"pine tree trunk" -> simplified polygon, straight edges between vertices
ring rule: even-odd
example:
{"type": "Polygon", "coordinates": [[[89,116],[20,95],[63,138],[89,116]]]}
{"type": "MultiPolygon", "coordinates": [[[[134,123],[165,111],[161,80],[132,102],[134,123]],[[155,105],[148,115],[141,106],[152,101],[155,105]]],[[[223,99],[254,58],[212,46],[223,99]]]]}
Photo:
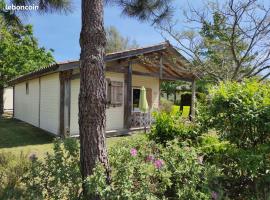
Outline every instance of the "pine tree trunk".
{"type": "MultiPolygon", "coordinates": [[[[103,0],[82,0],[82,26],[80,38],[81,51],[80,60],[80,83],[79,106],[79,119],[80,141],[80,157],[82,178],[85,178],[92,174],[94,168],[97,162],[101,162],[105,167],[107,172],[108,183],[110,179],[109,172],[110,172],[105,141],[105,121],[106,123],[105,114],[106,108],[105,101],[106,103],[105,84],[105,65],[104,61],[106,40],[103,21],[103,0]]],[[[99,199],[97,196],[87,196],[87,199],[99,199]]],[[[86,196],[87,189],[84,186],[84,195],[86,196]]]]}
{"type": "Polygon", "coordinates": [[[0,86],[0,117],[1,117],[4,111],[4,87],[2,86],[0,86]]]}

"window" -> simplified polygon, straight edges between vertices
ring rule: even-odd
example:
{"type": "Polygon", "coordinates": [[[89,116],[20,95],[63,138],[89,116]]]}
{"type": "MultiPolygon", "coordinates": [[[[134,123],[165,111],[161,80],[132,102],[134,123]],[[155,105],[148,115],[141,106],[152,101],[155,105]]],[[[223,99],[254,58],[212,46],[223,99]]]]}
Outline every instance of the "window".
{"type": "Polygon", "coordinates": [[[123,102],[123,82],[115,81],[111,81],[110,79],[106,79],[106,93],[107,103],[107,107],[112,106],[114,107],[121,106],[123,102]]]}
{"type": "Polygon", "coordinates": [[[133,88],[133,98],[132,96],[133,102],[133,111],[135,111],[139,110],[139,104],[140,94],[140,90],[141,89],[133,88]]]}
{"type": "MultiPolygon", "coordinates": [[[[133,109],[132,107],[133,111],[139,111],[139,105],[140,95],[140,91],[141,91],[139,87],[135,88],[133,88],[132,100],[133,102],[132,101],[133,109]]],[[[146,88],[146,97],[148,105],[151,110],[152,107],[152,89],[150,88],[146,88]]]]}
{"type": "Polygon", "coordinates": [[[29,83],[27,81],[25,85],[26,91],[26,95],[30,94],[29,93],[29,83]]]}

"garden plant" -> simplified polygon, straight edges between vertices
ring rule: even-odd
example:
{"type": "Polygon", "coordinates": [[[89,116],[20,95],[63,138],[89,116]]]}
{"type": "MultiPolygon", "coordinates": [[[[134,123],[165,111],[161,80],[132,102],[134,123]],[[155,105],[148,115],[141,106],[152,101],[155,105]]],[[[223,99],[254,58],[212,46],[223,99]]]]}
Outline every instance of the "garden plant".
{"type": "Polygon", "coordinates": [[[84,199],[82,184],[86,188],[90,196],[97,196],[101,199],[195,199],[207,199],[212,200],[231,199],[242,200],[246,199],[257,200],[269,200],[270,194],[270,145],[269,141],[270,105],[270,91],[267,85],[256,80],[246,80],[240,83],[232,82],[225,82],[211,88],[206,102],[202,102],[197,112],[197,119],[194,123],[181,118],[179,113],[174,111],[154,113],[155,123],[148,134],[139,134],[135,137],[121,139],[108,150],[111,176],[109,183],[105,173],[106,169],[102,163],[98,163],[94,169],[93,173],[84,180],[80,177],[79,144],[78,140],[70,138],[65,140],[55,139],[53,153],[47,154],[43,159],[34,154],[27,156],[22,154],[18,161],[24,165],[18,165],[16,158],[5,154],[0,155],[1,180],[0,199],[84,199]]]}

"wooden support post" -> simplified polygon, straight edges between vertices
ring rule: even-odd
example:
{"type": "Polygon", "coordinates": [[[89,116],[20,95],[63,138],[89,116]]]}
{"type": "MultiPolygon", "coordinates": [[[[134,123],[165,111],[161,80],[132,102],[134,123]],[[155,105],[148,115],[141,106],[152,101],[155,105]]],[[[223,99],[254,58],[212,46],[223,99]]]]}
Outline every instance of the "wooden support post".
{"type": "Polygon", "coordinates": [[[38,115],[38,126],[40,129],[40,123],[41,109],[41,77],[39,77],[39,100],[38,115]]]}
{"type": "Polygon", "coordinates": [[[191,120],[193,121],[195,120],[195,116],[196,102],[196,85],[195,78],[192,82],[192,90],[191,105],[191,120]]]}
{"type": "Polygon", "coordinates": [[[65,130],[64,128],[65,132],[65,136],[71,135],[70,134],[70,109],[71,93],[71,83],[70,79],[66,79],[65,82],[65,92],[64,109],[64,124],[65,130]]]}
{"type": "Polygon", "coordinates": [[[159,107],[160,109],[161,94],[162,90],[161,92],[161,87],[163,76],[163,55],[161,55],[160,59],[160,63],[159,68],[160,66],[159,70],[160,68],[159,81],[159,107]]]}
{"type": "Polygon", "coordinates": [[[132,64],[133,63],[129,62],[128,69],[126,73],[125,72],[124,85],[125,90],[124,93],[124,128],[128,129],[131,127],[132,111],[132,64]]]}
{"type": "Polygon", "coordinates": [[[163,79],[163,57],[161,54],[160,61],[160,76],[159,74],[160,79],[163,79]]]}
{"type": "Polygon", "coordinates": [[[60,72],[60,136],[64,138],[68,136],[69,136],[70,132],[70,92],[71,82],[72,70],[70,70],[66,71],[60,72]]]}
{"type": "Polygon", "coordinates": [[[60,123],[59,127],[60,131],[59,129],[59,134],[62,138],[64,135],[64,128],[65,130],[64,125],[64,104],[65,88],[65,80],[63,74],[63,72],[61,72],[59,73],[60,85],[60,116],[59,123],[60,123]]]}

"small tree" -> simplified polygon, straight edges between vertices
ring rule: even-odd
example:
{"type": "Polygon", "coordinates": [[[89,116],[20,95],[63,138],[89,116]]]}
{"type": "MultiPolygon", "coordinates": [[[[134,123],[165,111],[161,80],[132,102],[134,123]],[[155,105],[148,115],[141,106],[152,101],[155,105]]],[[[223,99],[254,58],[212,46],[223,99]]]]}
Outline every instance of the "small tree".
{"type": "Polygon", "coordinates": [[[269,21],[270,17],[270,8],[264,5],[257,0],[246,0],[242,1],[228,0],[223,3],[216,3],[210,2],[206,3],[204,9],[191,7],[184,13],[187,24],[191,26],[188,31],[178,31],[176,21],[168,21],[168,23],[157,26],[164,37],[172,39],[179,50],[185,54],[192,62],[192,67],[198,72],[216,82],[224,80],[231,80],[240,81],[247,78],[261,75],[261,79],[267,78],[270,74],[270,25],[269,21]]]}
{"type": "Polygon", "coordinates": [[[113,26],[109,26],[111,27],[106,28],[106,36],[107,42],[105,51],[107,52],[105,53],[112,53],[114,52],[121,51],[134,48],[138,48],[139,46],[135,40],[131,41],[130,40],[128,37],[125,37],[121,36],[120,32],[113,26]]]}

